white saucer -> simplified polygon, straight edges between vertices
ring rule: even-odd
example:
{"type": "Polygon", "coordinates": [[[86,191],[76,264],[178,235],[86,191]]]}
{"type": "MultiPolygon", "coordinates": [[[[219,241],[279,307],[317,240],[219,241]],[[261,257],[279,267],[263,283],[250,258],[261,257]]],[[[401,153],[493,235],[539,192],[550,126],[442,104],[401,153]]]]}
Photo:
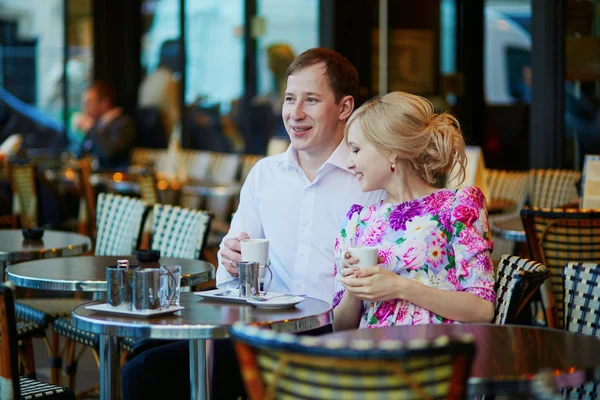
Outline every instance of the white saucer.
{"type": "Polygon", "coordinates": [[[164,309],[148,310],[131,310],[126,307],[115,307],[110,305],[105,303],[86,306],[86,309],[106,313],[124,315],[133,316],[148,317],[160,315],[170,314],[184,309],[186,307],[180,306],[172,306],[168,308],[164,309]]]}
{"type": "MultiPolygon", "coordinates": [[[[303,301],[306,298],[299,296],[287,296],[285,297],[278,297],[271,300],[263,301],[259,301],[252,298],[248,299],[247,298],[247,302],[257,307],[262,308],[278,309],[283,308],[290,308],[303,301]]],[[[267,294],[266,298],[276,296],[275,292],[271,294],[267,294]]]]}

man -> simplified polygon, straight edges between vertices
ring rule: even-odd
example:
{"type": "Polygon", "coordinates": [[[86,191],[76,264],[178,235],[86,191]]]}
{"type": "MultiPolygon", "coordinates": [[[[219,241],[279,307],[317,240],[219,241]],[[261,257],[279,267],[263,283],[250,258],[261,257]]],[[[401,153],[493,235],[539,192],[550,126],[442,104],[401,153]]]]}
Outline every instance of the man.
{"type": "Polygon", "coordinates": [[[86,132],[86,137],[82,147],[82,155],[90,154],[96,157],[101,168],[114,169],[126,166],[129,161],[129,153],[136,140],[136,129],[133,120],[124,113],[122,109],[115,106],[116,96],[114,88],[103,82],[96,82],[83,93],[82,106],[84,113],[75,124],[77,128],[86,132]]]}
{"type": "Polygon", "coordinates": [[[290,66],[287,73],[287,83],[282,110],[283,120],[292,144],[285,153],[261,160],[250,173],[241,192],[240,203],[232,222],[230,230],[221,245],[219,257],[221,267],[217,271],[217,286],[222,287],[237,287],[237,272],[235,262],[241,261],[240,240],[248,237],[269,239],[271,268],[274,275],[270,290],[311,296],[331,303],[333,282],[333,245],[344,216],[353,203],[368,205],[382,199],[382,192],[362,193],[357,179],[346,167],[349,150],[342,142],[345,122],[354,109],[354,97],[358,84],[358,73],[349,61],[337,53],[326,49],[311,49],[298,56],[290,66]]]}
{"type": "MultiPolygon", "coordinates": [[[[285,153],[263,159],[252,169],[241,191],[240,202],[229,232],[222,242],[219,254],[220,266],[217,270],[217,285],[237,287],[237,272],[234,263],[241,260],[240,240],[248,237],[269,239],[271,268],[274,275],[270,290],[305,295],[332,303],[333,292],[334,240],[346,213],[354,203],[368,205],[383,199],[383,192],[363,193],[353,173],[346,168],[348,148],[342,141],[345,122],[354,109],[354,98],[358,85],[358,73],[348,60],[332,50],[316,48],[300,54],[289,67],[282,116],[292,144],[285,153]]],[[[132,359],[123,370],[123,394],[126,399],[141,398],[157,394],[160,389],[149,383],[189,377],[187,343],[172,343],[145,352],[132,359]],[[163,375],[151,376],[142,370],[145,364],[147,369],[162,370],[163,375]],[[172,372],[175,365],[185,367],[188,374],[172,372]]],[[[245,395],[233,350],[229,340],[216,340],[213,373],[213,398],[230,399],[245,395]]],[[[189,396],[189,385],[183,383],[169,386],[166,396],[174,398],[189,396]],[[178,391],[175,396],[172,390],[175,386],[178,391]]],[[[327,327],[311,334],[332,331],[327,327]]]]}

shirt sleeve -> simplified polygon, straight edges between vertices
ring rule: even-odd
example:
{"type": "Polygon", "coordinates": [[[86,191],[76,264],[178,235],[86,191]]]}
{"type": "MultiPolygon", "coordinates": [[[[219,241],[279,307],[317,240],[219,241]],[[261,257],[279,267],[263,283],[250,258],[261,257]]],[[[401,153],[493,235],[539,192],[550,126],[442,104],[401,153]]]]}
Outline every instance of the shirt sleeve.
{"type": "Polygon", "coordinates": [[[496,295],[494,289],[494,272],[491,254],[493,248],[484,197],[480,189],[473,187],[466,187],[456,192],[451,218],[453,232],[452,247],[454,251],[457,284],[457,290],[472,293],[483,299],[494,302],[496,295]]]}
{"type": "Polygon", "coordinates": [[[257,193],[256,186],[259,179],[259,170],[262,163],[260,160],[252,169],[249,174],[242,187],[240,194],[240,202],[231,222],[229,231],[222,240],[218,254],[219,269],[217,267],[216,281],[217,287],[237,288],[238,278],[232,276],[223,266],[221,262],[221,251],[224,246],[224,242],[228,239],[236,237],[243,232],[247,233],[252,238],[264,238],[264,233],[262,224],[258,210],[256,194],[257,193]]]}
{"type": "Polygon", "coordinates": [[[332,303],[332,307],[335,308],[340,302],[345,291],[345,287],[338,281],[341,276],[338,272],[343,266],[345,252],[352,242],[354,240],[357,222],[363,206],[353,205],[342,222],[340,232],[336,238],[334,246],[334,290],[332,303]]]}

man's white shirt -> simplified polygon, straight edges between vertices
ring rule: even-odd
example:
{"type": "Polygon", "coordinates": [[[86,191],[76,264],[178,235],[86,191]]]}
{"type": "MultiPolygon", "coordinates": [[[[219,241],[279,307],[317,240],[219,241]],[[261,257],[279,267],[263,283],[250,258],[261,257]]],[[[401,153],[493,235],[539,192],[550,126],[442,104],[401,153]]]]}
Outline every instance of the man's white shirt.
{"type": "MultiPolygon", "coordinates": [[[[343,220],[353,204],[370,205],[383,200],[386,196],[385,191],[378,191],[363,193],[355,176],[346,166],[349,150],[343,141],[318,171],[314,181],[310,182],[298,163],[296,151],[290,145],[285,153],[265,158],[257,163],[248,176],[241,191],[239,206],[232,221],[231,226],[220,247],[224,246],[224,241],[245,232],[252,238],[268,238],[270,243],[269,254],[273,278],[269,291],[291,293],[317,298],[331,303],[333,294],[334,262],[333,252],[335,239],[341,228],[343,220]]],[[[217,287],[236,288],[239,280],[231,276],[221,264],[217,271],[217,287]]],[[[265,277],[268,281],[268,272],[265,277]]]]}

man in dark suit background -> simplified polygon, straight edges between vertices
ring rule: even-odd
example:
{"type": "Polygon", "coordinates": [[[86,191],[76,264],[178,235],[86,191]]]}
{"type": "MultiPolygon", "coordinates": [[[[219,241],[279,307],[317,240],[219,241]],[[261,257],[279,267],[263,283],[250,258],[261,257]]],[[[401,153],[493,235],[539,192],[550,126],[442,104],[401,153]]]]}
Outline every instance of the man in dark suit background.
{"type": "Polygon", "coordinates": [[[125,114],[122,108],[116,106],[116,93],[114,88],[106,83],[98,81],[89,87],[83,94],[82,101],[83,114],[76,123],[77,127],[87,133],[82,148],[82,155],[91,155],[97,158],[99,167],[105,169],[114,169],[124,167],[129,163],[129,154],[136,140],[136,127],[132,118],[125,114]]]}

